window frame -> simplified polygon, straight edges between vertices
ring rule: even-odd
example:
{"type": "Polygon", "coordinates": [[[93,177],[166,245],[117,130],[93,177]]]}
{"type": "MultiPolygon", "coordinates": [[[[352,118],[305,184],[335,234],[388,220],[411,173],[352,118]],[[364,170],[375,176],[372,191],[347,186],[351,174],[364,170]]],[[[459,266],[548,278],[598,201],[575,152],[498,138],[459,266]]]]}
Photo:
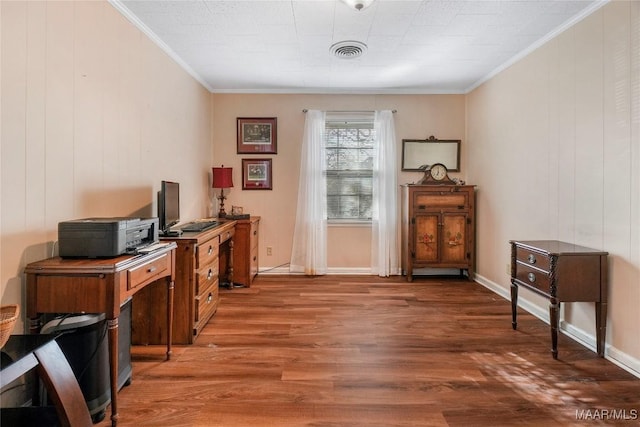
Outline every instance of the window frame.
{"type": "MultiPolygon", "coordinates": [[[[345,112],[341,113],[328,113],[325,119],[325,131],[324,142],[325,156],[327,156],[327,149],[336,148],[328,145],[328,134],[330,129],[371,129],[371,134],[373,157],[375,156],[376,145],[374,121],[375,116],[373,112],[358,113],[359,112],[345,112]]],[[[364,218],[360,217],[356,218],[329,218],[329,190],[328,179],[332,176],[338,176],[342,173],[358,178],[363,173],[373,181],[375,171],[373,162],[370,169],[359,169],[339,170],[331,171],[325,167],[325,176],[327,180],[327,224],[334,227],[357,226],[369,227],[372,222],[372,217],[364,218]]],[[[340,148],[348,150],[356,150],[363,149],[363,146],[340,148]]],[[[373,196],[373,190],[369,194],[360,192],[356,193],[359,198],[363,195],[373,196]]]]}

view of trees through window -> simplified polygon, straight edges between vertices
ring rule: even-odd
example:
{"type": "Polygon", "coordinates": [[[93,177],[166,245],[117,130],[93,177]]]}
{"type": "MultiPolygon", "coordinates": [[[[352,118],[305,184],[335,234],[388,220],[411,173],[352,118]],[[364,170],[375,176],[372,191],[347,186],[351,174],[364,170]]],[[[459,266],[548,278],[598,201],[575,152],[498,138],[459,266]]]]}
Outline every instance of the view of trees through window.
{"type": "Polygon", "coordinates": [[[373,121],[348,122],[326,122],[325,147],[327,171],[327,212],[329,220],[370,220],[372,215],[372,185],[374,150],[374,136],[373,121]]]}

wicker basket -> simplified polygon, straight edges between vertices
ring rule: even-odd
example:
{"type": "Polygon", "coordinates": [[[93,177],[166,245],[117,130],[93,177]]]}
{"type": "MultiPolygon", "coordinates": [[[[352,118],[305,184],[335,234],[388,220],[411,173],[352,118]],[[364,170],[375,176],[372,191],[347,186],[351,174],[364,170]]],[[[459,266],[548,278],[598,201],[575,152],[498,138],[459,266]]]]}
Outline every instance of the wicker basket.
{"type": "Polygon", "coordinates": [[[15,305],[4,305],[0,307],[0,348],[2,348],[5,344],[9,338],[13,330],[20,313],[20,309],[19,305],[13,304],[15,305]]]}

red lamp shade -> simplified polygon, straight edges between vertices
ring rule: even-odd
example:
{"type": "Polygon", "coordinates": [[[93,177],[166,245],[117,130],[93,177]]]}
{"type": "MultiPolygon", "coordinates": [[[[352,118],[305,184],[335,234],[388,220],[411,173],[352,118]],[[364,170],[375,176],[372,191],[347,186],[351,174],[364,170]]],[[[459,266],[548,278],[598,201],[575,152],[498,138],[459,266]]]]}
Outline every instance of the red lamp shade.
{"type": "Polygon", "coordinates": [[[213,178],[212,181],[212,188],[229,188],[233,187],[232,176],[232,167],[212,167],[212,174],[213,178]]]}

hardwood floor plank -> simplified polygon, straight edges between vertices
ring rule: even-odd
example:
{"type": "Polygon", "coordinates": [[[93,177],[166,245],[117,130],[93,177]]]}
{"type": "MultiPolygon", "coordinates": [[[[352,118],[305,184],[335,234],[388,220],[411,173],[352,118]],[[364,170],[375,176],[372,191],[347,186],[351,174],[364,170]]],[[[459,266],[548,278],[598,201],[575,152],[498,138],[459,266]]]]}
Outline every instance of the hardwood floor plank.
{"type": "MultiPolygon", "coordinates": [[[[220,308],[192,346],[175,346],[172,360],[164,362],[164,346],[133,347],[133,384],[120,390],[120,426],[261,427],[312,427],[519,426],[551,426],[638,425],[640,380],[567,337],[559,335],[559,360],[551,358],[549,326],[520,309],[518,331],[511,330],[511,303],[471,281],[446,278],[418,278],[408,284],[403,277],[381,278],[370,276],[259,276],[250,288],[221,289],[220,308]],[[578,411],[623,410],[635,420],[579,419],[578,411]]],[[[98,427],[108,427],[107,419],[98,427]]]]}

